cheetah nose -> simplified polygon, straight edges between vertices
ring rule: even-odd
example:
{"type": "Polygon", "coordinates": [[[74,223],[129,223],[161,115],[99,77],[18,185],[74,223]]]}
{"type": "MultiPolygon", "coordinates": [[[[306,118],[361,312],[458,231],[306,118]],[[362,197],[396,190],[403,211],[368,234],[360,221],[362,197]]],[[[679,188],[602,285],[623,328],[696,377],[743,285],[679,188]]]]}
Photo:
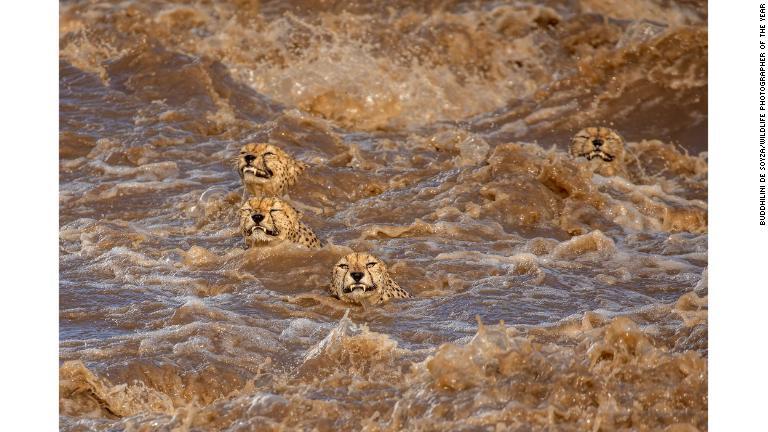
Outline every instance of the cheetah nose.
{"type": "Polygon", "coordinates": [[[350,274],[352,278],[353,278],[355,282],[359,282],[363,277],[365,275],[361,272],[351,272],[350,274]]]}
{"type": "Polygon", "coordinates": [[[257,213],[258,214],[253,214],[251,217],[254,222],[258,224],[259,223],[264,219],[264,215],[257,213]]]}
{"type": "Polygon", "coordinates": [[[592,145],[593,144],[595,148],[599,149],[604,143],[602,139],[597,138],[592,141],[592,145]]]}
{"type": "Polygon", "coordinates": [[[252,155],[246,155],[244,158],[245,162],[248,164],[249,164],[256,159],[256,157],[252,155]]]}

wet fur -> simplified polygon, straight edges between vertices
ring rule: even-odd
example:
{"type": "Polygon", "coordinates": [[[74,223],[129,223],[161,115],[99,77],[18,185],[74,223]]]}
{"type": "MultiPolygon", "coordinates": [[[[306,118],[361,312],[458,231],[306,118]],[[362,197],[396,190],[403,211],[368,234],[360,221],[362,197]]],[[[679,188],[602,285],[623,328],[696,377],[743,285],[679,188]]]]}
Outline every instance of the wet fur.
{"type": "Polygon", "coordinates": [[[411,298],[410,294],[403,289],[391,278],[383,261],[372,255],[365,253],[352,253],[340,259],[333,267],[329,290],[333,296],[345,302],[359,304],[365,301],[371,304],[382,304],[393,298],[411,298]],[[356,283],[350,275],[354,272],[358,272],[364,275],[358,284],[366,287],[356,289],[357,295],[350,291],[350,285],[356,283]]]}
{"type": "Polygon", "coordinates": [[[588,127],[575,134],[571,141],[569,149],[571,155],[576,158],[584,158],[592,164],[597,172],[606,175],[614,175],[618,173],[623,169],[623,165],[625,154],[624,141],[620,135],[615,131],[609,128],[601,127],[588,127]]]}
{"type": "Polygon", "coordinates": [[[304,163],[296,160],[277,146],[265,143],[251,143],[243,146],[235,161],[235,167],[247,192],[252,196],[282,196],[287,188],[297,182],[299,176],[308,167],[304,163]]]}
{"type": "Polygon", "coordinates": [[[299,212],[286,202],[279,198],[273,197],[253,197],[246,201],[239,210],[240,230],[246,242],[246,247],[251,247],[261,244],[280,240],[284,240],[303,245],[309,248],[321,248],[321,243],[312,230],[300,220],[301,216],[299,212]],[[258,222],[253,217],[257,215],[264,218],[258,222]]]}

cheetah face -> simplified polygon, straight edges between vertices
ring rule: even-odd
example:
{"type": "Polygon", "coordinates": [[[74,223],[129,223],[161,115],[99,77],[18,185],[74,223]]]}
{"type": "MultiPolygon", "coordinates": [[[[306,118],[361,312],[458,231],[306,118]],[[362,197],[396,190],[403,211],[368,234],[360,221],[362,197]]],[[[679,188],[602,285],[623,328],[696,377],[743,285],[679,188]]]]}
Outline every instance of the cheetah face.
{"type": "Polygon", "coordinates": [[[570,150],[571,155],[575,157],[583,157],[590,161],[594,160],[608,163],[616,161],[621,162],[624,157],[624,144],[623,140],[614,130],[603,127],[588,127],[578,132],[571,141],[570,150]]]}
{"type": "Polygon", "coordinates": [[[240,209],[240,231],[250,246],[260,243],[265,243],[288,238],[291,232],[297,232],[300,216],[296,210],[288,204],[278,198],[250,198],[240,209]]]}
{"type": "Polygon", "coordinates": [[[297,161],[279,148],[273,145],[264,143],[251,143],[242,147],[236,161],[238,172],[245,186],[253,196],[262,193],[278,195],[288,186],[293,184],[306,165],[297,161]]]}
{"type": "Polygon", "coordinates": [[[333,269],[331,291],[341,300],[352,303],[360,303],[366,299],[374,300],[380,298],[382,294],[389,277],[385,264],[374,256],[364,253],[352,253],[338,260],[333,269]]]}

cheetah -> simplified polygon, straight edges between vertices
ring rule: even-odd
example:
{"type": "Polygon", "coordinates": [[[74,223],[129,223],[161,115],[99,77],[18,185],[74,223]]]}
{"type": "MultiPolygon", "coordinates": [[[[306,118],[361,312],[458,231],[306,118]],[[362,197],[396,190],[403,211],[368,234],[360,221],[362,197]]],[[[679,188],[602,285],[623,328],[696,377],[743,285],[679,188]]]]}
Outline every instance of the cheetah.
{"type": "Polygon", "coordinates": [[[300,244],[312,249],[321,247],[321,243],[313,231],[300,220],[301,216],[299,212],[286,202],[279,198],[273,197],[253,197],[246,201],[239,210],[240,224],[240,230],[244,238],[247,248],[280,240],[287,240],[294,243],[300,244]]]}
{"type": "Polygon", "coordinates": [[[571,140],[570,149],[570,153],[573,157],[582,158],[586,158],[596,169],[601,174],[611,176],[616,174],[622,170],[625,152],[624,145],[624,141],[618,133],[611,129],[603,127],[588,127],[578,132],[571,140]]]}
{"type": "Polygon", "coordinates": [[[389,275],[385,264],[375,256],[365,253],[351,253],[341,258],[333,267],[331,283],[329,289],[332,295],[345,302],[359,304],[366,302],[372,304],[381,304],[392,298],[411,298],[410,294],[401,288],[389,275]]]}
{"type": "Polygon", "coordinates": [[[286,188],[294,184],[297,180],[299,175],[308,167],[305,163],[298,161],[276,146],[266,143],[251,143],[243,146],[236,160],[237,169],[245,189],[252,196],[282,196],[286,188]]]}

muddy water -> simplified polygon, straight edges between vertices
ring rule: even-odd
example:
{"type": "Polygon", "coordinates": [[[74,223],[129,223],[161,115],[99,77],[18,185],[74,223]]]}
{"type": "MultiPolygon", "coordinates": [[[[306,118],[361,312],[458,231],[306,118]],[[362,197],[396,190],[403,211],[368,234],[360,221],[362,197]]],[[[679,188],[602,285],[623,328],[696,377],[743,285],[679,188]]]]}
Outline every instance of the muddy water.
{"type": "Polygon", "coordinates": [[[707,3],[654,1],[422,2],[247,1],[164,1],[64,1],[60,7],[60,423],[63,430],[544,430],[705,430],[707,419],[707,3]],[[245,250],[234,213],[243,193],[231,161],[242,144],[271,141],[311,166],[288,195],[326,246],[316,251],[286,244],[245,250]],[[387,263],[395,280],[415,297],[372,308],[349,307],[326,295],[332,264],[352,250],[373,252],[387,263]],[[602,177],[565,153],[571,134],[592,123],[616,128],[627,140],[627,158],[619,176],[602,177]]]}

